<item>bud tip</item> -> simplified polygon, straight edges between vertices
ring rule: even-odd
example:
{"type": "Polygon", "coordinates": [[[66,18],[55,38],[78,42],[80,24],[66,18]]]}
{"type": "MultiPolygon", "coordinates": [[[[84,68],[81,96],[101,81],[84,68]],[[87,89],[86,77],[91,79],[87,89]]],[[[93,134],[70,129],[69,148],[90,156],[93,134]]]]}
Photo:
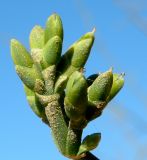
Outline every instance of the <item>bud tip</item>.
{"type": "Polygon", "coordinates": [[[113,67],[110,67],[109,72],[112,72],[113,71],[113,67]]]}
{"type": "Polygon", "coordinates": [[[94,27],[92,31],[93,35],[96,31],[96,28],[94,27]]]}
{"type": "Polygon", "coordinates": [[[17,43],[17,40],[15,39],[11,39],[10,42],[12,44],[17,43]]]}

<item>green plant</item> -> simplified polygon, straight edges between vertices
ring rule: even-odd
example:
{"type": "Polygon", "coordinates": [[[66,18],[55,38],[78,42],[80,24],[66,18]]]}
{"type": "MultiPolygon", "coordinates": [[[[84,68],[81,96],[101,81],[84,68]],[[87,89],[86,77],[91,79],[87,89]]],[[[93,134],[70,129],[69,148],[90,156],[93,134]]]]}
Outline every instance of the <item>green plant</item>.
{"type": "Polygon", "coordinates": [[[83,72],[83,68],[87,60],[94,41],[94,36],[95,28],[92,32],[88,32],[77,41],[69,47],[65,54],[61,56],[63,37],[63,29],[61,19],[57,14],[53,14],[47,20],[45,29],[39,26],[34,27],[30,34],[30,54],[21,43],[14,39],[11,40],[11,52],[16,71],[23,83],[27,99],[32,109],[38,117],[51,128],[54,140],[60,152],[65,156],[72,159],[89,160],[99,159],[89,152],[97,147],[101,138],[101,133],[96,133],[89,135],[81,142],[82,132],[89,122],[100,116],[103,110],[106,106],[120,90],[124,83],[123,74],[112,74],[112,68],[105,72],[100,74],[94,74],[85,79],[83,72]]]}

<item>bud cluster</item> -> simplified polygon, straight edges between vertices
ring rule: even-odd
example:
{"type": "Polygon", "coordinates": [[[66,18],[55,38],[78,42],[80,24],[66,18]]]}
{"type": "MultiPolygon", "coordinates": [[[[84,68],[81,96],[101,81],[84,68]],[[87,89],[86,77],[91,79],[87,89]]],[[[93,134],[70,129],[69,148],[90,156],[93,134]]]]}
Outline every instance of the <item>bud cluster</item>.
{"type": "Polygon", "coordinates": [[[67,157],[74,159],[81,159],[90,151],[97,147],[101,137],[101,133],[96,133],[86,136],[82,141],[81,139],[83,130],[89,122],[100,116],[106,106],[116,95],[124,85],[124,81],[123,74],[117,74],[112,72],[112,68],[105,72],[100,74],[93,74],[87,78],[84,76],[83,69],[92,47],[94,40],[94,35],[95,29],[91,32],[87,33],[69,47],[69,48],[62,56],[63,30],[62,22],[58,14],[53,14],[47,20],[45,28],[39,26],[35,26],[30,33],[30,54],[21,43],[14,39],[11,40],[11,53],[15,66],[16,71],[23,83],[26,96],[30,106],[36,115],[38,116],[51,128],[54,140],[60,152],[67,157]]]}

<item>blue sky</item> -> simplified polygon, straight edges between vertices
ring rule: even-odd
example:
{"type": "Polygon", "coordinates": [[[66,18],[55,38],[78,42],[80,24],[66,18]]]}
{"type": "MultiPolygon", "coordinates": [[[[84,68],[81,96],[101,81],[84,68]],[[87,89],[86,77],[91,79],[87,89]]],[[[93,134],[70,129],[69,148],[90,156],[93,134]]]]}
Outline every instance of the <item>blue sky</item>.
{"type": "Polygon", "coordinates": [[[0,72],[1,77],[0,80],[1,88],[0,97],[1,101],[0,110],[0,159],[5,160],[54,160],[65,160],[66,158],[61,155],[56,148],[52,140],[50,129],[39,120],[34,114],[29,107],[23,89],[22,84],[15,72],[13,63],[10,54],[10,38],[16,38],[21,42],[29,49],[28,37],[30,32],[34,25],[38,24],[45,27],[45,22],[49,15],[56,12],[61,16],[64,27],[64,41],[63,52],[76,40],[82,35],[96,27],[96,31],[95,35],[96,39],[88,61],[86,65],[86,76],[93,73],[107,71],[112,65],[114,68],[114,72],[126,72],[125,81],[125,85],[123,89],[120,93],[108,106],[101,117],[90,123],[84,132],[84,136],[96,132],[102,132],[102,138],[99,147],[92,152],[102,160],[119,160],[123,159],[130,160],[143,160],[147,159],[147,87],[146,83],[147,79],[146,69],[147,59],[147,2],[144,0],[105,0],[101,1],[93,0],[53,0],[31,0],[21,1],[15,0],[11,1],[7,0],[1,0],[0,11],[0,65],[1,63],[0,72]]]}

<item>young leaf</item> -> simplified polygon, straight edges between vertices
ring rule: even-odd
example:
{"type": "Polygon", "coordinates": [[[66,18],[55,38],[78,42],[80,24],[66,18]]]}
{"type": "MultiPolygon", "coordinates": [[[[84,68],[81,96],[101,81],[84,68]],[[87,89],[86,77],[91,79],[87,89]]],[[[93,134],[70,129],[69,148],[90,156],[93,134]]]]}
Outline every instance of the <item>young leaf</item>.
{"type": "Polygon", "coordinates": [[[101,134],[99,133],[95,133],[90,135],[89,135],[85,137],[81,145],[80,146],[78,154],[79,155],[85,152],[90,151],[94,149],[98,146],[99,143],[101,138],[101,134]]]}

